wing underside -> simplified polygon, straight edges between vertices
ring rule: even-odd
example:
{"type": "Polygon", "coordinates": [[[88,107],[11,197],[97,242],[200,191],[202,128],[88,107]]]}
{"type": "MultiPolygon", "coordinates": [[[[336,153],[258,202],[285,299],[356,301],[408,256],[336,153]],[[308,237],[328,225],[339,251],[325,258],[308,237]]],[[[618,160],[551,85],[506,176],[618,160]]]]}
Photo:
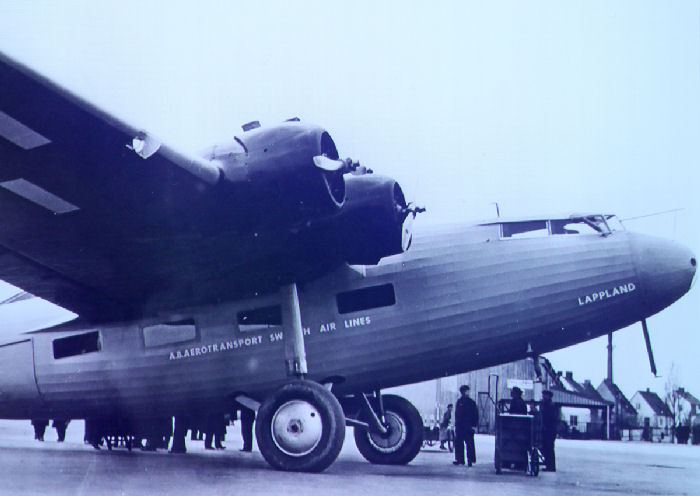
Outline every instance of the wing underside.
{"type": "Polygon", "coordinates": [[[143,132],[116,119],[8,58],[0,55],[0,270],[0,278],[83,316],[99,319],[115,318],[141,312],[146,306],[159,307],[165,304],[154,297],[170,290],[171,304],[179,303],[209,271],[212,278],[220,277],[216,263],[216,237],[227,237],[226,226],[222,224],[215,188],[218,173],[215,165],[181,155],[154,141],[143,132]]]}

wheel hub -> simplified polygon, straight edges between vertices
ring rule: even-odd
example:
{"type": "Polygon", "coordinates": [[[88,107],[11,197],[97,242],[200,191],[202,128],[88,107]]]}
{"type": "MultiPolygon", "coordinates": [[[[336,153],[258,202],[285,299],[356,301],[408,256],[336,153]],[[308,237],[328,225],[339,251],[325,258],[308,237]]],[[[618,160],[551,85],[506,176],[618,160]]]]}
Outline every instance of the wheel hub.
{"type": "Polygon", "coordinates": [[[387,434],[373,433],[368,433],[369,440],[375,449],[383,453],[390,453],[396,451],[405,443],[407,434],[407,429],[404,421],[401,417],[390,411],[385,411],[387,434]]]}
{"type": "Polygon", "coordinates": [[[301,400],[291,400],[281,405],[274,414],[271,424],[272,440],[281,451],[290,456],[299,457],[306,455],[314,450],[321,440],[323,429],[322,419],[317,409],[311,403],[301,400]]]}

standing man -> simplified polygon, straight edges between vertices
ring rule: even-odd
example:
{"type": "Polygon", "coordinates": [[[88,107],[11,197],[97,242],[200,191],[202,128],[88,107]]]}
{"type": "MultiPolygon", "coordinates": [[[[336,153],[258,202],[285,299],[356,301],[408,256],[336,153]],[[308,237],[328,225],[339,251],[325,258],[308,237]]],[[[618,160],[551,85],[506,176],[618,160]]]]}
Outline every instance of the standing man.
{"type": "Polygon", "coordinates": [[[66,433],[67,426],[70,420],[64,419],[54,419],[52,424],[55,429],[57,433],[57,442],[64,442],[66,433]]]}
{"type": "Polygon", "coordinates": [[[243,440],[243,447],[240,451],[247,452],[251,452],[253,447],[253,430],[256,414],[254,410],[250,409],[243,405],[241,405],[240,412],[241,428],[241,432],[243,440]]]}
{"type": "Polygon", "coordinates": [[[527,414],[527,406],[525,402],[522,398],[522,390],[516,386],[511,389],[511,398],[509,410],[509,413],[514,414],[527,414]]]}
{"type": "Polygon", "coordinates": [[[466,444],[467,458],[468,466],[471,467],[476,460],[474,441],[474,426],[478,425],[478,412],[476,404],[468,395],[470,389],[468,385],[462,385],[459,389],[461,397],[457,400],[455,408],[455,419],[454,423],[455,427],[455,458],[454,465],[465,465],[464,449],[466,444]]]}
{"type": "Polygon", "coordinates": [[[440,449],[445,450],[447,449],[444,444],[447,440],[449,443],[449,426],[452,419],[453,404],[448,404],[447,408],[439,425],[439,431],[440,449]]]}
{"type": "Polygon", "coordinates": [[[45,419],[31,419],[31,423],[34,429],[35,435],[35,439],[42,442],[44,441],[45,430],[49,423],[49,420],[45,419]]]}
{"type": "Polygon", "coordinates": [[[545,471],[555,472],[556,468],[554,447],[560,415],[559,408],[552,403],[553,392],[545,389],[542,393],[542,402],[540,407],[540,411],[542,423],[542,453],[545,459],[545,471]]]}

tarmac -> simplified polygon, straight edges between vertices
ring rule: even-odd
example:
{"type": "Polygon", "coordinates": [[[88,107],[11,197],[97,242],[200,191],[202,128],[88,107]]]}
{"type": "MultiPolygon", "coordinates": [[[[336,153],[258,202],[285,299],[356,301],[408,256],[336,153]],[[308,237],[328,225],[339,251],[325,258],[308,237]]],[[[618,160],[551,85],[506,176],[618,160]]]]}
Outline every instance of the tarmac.
{"type": "Polygon", "coordinates": [[[350,428],[340,458],[322,474],[278,472],[270,468],[258,452],[240,453],[241,441],[238,424],[228,429],[225,451],[205,451],[201,441],[188,441],[188,453],[183,455],[135,450],[130,452],[123,448],[97,451],[83,443],[83,421],[71,421],[65,443],[57,443],[55,429],[47,428],[44,442],[35,441],[29,421],[0,421],[0,495],[185,495],[189,494],[224,495],[353,495],[368,496],[388,493],[393,496],[428,495],[599,495],[700,495],[700,446],[625,442],[556,440],[558,471],[533,477],[520,472],[504,470],[501,475],[496,475],[493,464],[494,436],[476,435],[477,464],[470,468],[452,466],[452,454],[433,446],[423,450],[413,462],[406,466],[382,466],[370,464],[363,459],[355,447],[350,428]]]}

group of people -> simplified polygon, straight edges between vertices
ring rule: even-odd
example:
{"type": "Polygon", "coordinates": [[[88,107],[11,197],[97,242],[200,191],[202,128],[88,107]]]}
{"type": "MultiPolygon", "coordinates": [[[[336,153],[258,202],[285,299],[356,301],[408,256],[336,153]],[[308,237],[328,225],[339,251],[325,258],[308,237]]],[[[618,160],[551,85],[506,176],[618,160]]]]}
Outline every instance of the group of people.
{"type": "MultiPolygon", "coordinates": [[[[556,467],[555,452],[554,447],[560,415],[559,408],[552,403],[553,393],[547,389],[542,392],[542,400],[539,405],[540,425],[540,447],[545,463],[544,471],[556,472],[556,467]]],[[[522,390],[516,386],[511,389],[511,398],[508,413],[513,414],[527,414],[528,410],[527,405],[522,398],[522,390]]]]}
{"type": "MultiPolygon", "coordinates": [[[[241,451],[250,452],[253,448],[253,428],[255,420],[255,411],[238,404],[236,409],[226,414],[211,414],[196,416],[175,416],[173,430],[173,417],[168,417],[145,419],[128,419],[120,417],[110,418],[85,418],[85,427],[84,442],[99,450],[104,445],[109,449],[118,446],[140,449],[146,451],[153,451],[170,448],[170,453],[187,453],[186,438],[189,431],[191,441],[204,441],[205,450],[223,450],[227,426],[240,418],[243,443],[241,451]]],[[[34,431],[36,440],[44,441],[45,430],[50,421],[46,419],[34,419],[31,421],[34,431]]],[[[67,426],[70,420],[53,419],[53,427],[57,430],[58,442],[64,442],[67,426]]]]}
{"type": "Polygon", "coordinates": [[[190,440],[204,440],[204,447],[208,450],[216,449],[221,450],[226,449],[223,443],[225,439],[226,427],[230,422],[240,419],[241,423],[241,433],[243,440],[242,452],[252,452],[253,442],[253,429],[256,412],[242,405],[230,415],[210,415],[205,419],[197,419],[196,417],[176,416],[172,445],[169,453],[187,453],[186,440],[188,431],[191,432],[190,440]]]}
{"type": "MultiPolygon", "coordinates": [[[[44,441],[45,432],[50,422],[48,419],[32,419],[31,421],[34,431],[35,439],[41,442],[44,441]]],[[[53,419],[52,427],[56,429],[57,437],[57,442],[64,442],[67,426],[70,421],[65,419],[53,419]]]]}
{"type": "MultiPolygon", "coordinates": [[[[466,449],[466,463],[469,468],[476,462],[476,454],[474,440],[474,433],[478,425],[479,417],[477,405],[469,396],[470,386],[463,385],[459,388],[460,396],[454,405],[449,404],[439,425],[440,429],[440,449],[446,449],[444,443],[448,440],[449,429],[454,409],[454,450],[455,456],[454,465],[465,465],[465,447],[466,449]]],[[[545,471],[556,471],[555,451],[554,447],[560,415],[559,410],[552,402],[553,393],[546,389],[542,394],[542,400],[539,405],[541,444],[541,449],[545,464],[545,471]]],[[[522,396],[522,390],[516,386],[511,389],[511,398],[508,413],[513,414],[528,414],[528,407],[522,396]]]]}

